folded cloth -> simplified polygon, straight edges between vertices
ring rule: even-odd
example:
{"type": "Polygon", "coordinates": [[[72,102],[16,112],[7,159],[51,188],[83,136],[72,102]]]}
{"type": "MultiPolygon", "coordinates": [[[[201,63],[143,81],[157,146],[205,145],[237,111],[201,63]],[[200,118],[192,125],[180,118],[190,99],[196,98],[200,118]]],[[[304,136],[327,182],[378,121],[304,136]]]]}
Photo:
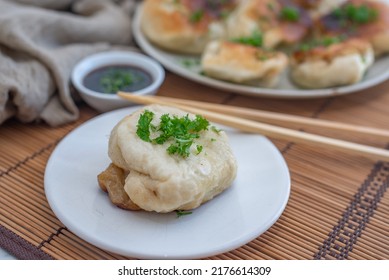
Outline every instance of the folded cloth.
{"type": "Polygon", "coordinates": [[[78,119],[79,112],[69,87],[69,80],[72,68],[81,59],[90,54],[110,49],[118,45],[130,45],[132,41],[130,14],[135,0],[120,1],[88,0],[75,1],[65,0],[48,1],[28,0],[20,0],[14,1],[0,0],[0,124],[13,116],[23,122],[29,122],[43,120],[53,127],[78,119]]]}
{"type": "Polygon", "coordinates": [[[23,4],[32,5],[46,8],[51,9],[56,9],[61,10],[69,8],[72,3],[78,1],[76,0],[15,0],[12,2],[17,2],[23,4]]]}

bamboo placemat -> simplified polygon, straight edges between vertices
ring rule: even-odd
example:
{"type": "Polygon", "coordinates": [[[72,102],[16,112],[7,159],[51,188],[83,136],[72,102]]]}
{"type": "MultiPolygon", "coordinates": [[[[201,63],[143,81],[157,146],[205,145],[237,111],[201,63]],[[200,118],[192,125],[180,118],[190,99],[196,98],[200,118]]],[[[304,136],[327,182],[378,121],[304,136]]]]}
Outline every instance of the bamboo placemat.
{"type": "MultiPolygon", "coordinates": [[[[290,169],[292,181],[291,196],[285,211],[277,222],[268,231],[249,243],[237,249],[208,259],[389,259],[389,197],[387,193],[389,178],[389,163],[375,162],[356,156],[271,139],[283,154],[290,169]]],[[[46,162],[58,142],[70,131],[87,120],[97,115],[95,111],[81,104],[81,118],[75,123],[57,128],[50,128],[44,124],[22,124],[12,119],[0,127],[0,245],[22,259],[127,259],[121,256],[104,251],[82,240],[67,229],[53,214],[46,200],[43,187],[43,179],[46,162]]],[[[233,93],[226,93],[187,81],[169,73],[159,94],[164,95],[289,113],[316,118],[334,120],[389,129],[389,82],[363,92],[344,96],[310,100],[277,100],[237,95],[233,93]]],[[[337,135],[344,139],[381,147],[387,147],[389,141],[373,139],[361,139],[355,135],[337,135]]],[[[311,130],[311,132],[334,136],[331,132],[311,130]]]]}

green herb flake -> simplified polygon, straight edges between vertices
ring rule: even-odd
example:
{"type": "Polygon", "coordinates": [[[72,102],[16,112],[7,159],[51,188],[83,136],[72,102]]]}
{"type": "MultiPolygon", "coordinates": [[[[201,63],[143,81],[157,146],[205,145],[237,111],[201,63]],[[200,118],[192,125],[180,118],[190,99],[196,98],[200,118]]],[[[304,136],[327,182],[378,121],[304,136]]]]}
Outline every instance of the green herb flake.
{"type": "Polygon", "coordinates": [[[200,65],[200,60],[196,58],[183,58],[181,61],[181,63],[184,67],[189,68],[195,67],[200,65]]]}
{"type": "Polygon", "coordinates": [[[115,70],[111,69],[100,79],[100,85],[102,86],[104,93],[115,93],[136,82],[140,81],[141,77],[134,74],[128,71],[119,70],[115,70]]]}
{"type": "Polygon", "coordinates": [[[356,24],[365,24],[373,21],[377,19],[378,17],[378,12],[376,9],[366,6],[368,5],[363,5],[357,6],[353,4],[347,4],[342,7],[338,8],[333,11],[332,15],[339,19],[344,24],[348,22],[356,24]]]}
{"type": "Polygon", "coordinates": [[[332,36],[324,37],[320,39],[311,40],[310,42],[306,42],[301,44],[297,47],[297,50],[301,51],[305,51],[305,52],[320,46],[324,47],[328,47],[334,44],[337,44],[342,42],[347,39],[347,36],[343,35],[339,35],[341,36],[332,36]]]}
{"type": "Polygon", "coordinates": [[[209,125],[209,121],[200,115],[196,115],[195,121],[193,122],[192,123],[192,127],[191,127],[194,131],[199,132],[202,130],[207,130],[209,125]]]}
{"type": "Polygon", "coordinates": [[[263,45],[263,34],[258,31],[254,31],[251,37],[245,37],[235,38],[230,41],[237,43],[248,45],[256,47],[262,47],[263,45]]]}
{"type": "MultiPolygon", "coordinates": [[[[208,130],[209,124],[208,120],[197,114],[194,120],[190,119],[188,115],[182,117],[172,116],[165,114],[160,117],[160,122],[158,126],[154,126],[150,124],[154,115],[152,112],[146,110],[139,118],[137,128],[137,134],[143,141],[150,142],[153,144],[161,145],[167,142],[172,142],[166,151],[171,155],[176,154],[184,158],[188,157],[190,154],[190,149],[194,142],[194,140],[200,138],[200,131],[208,130]],[[150,130],[160,134],[155,138],[150,140],[150,130]]],[[[196,147],[198,155],[203,150],[202,146],[198,145],[196,147]]]]}
{"type": "Polygon", "coordinates": [[[197,153],[198,154],[200,154],[202,151],[203,150],[203,146],[201,145],[196,145],[197,153]]]}
{"type": "Polygon", "coordinates": [[[301,44],[296,48],[300,51],[306,52],[312,49],[313,48],[315,47],[311,44],[307,43],[303,43],[301,44]]]}
{"type": "Polygon", "coordinates": [[[322,39],[321,44],[322,45],[326,47],[334,44],[340,43],[343,40],[339,37],[326,37],[322,39]]]}
{"type": "Polygon", "coordinates": [[[180,217],[192,214],[194,212],[182,210],[175,210],[176,214],[176,218],[180,218],[180,217]]]}
{"type": "Polygon", "coordinates": [[[136,133],[142,140],[147,142],[151,142],[150,135],[151,121],[153,120],[154,114],[153,112],[146,110],[142,115],[141,113],[139,120],[138,119],[137,129],[136,133]]]}
{"type": "Polygon", "coordinates": [[[202,10],[197,10],[195,11],[191,14],[189,18],[190,22],[195,23],[199,22],[200,21],[201,21],[204,16],[204,11],[202,10]]]}
{"type": "Polygon", "coordinates": [[[295,7],[289,6],[285,6],[287,7],[283,7],[280,12],[280,18],[287,21],[296,22],[300,19],[300,11],[295,7]]]}
{"type": "Polygon", "coordinates": [[[268,10],[270,11],[274,11],[275,9],[274,4],[270,2],[268,2],[267,5],[268,10]]]}
{"type": "Polygon", "coordinates": [[[188,68],[192,67],[193,66],[193,62],[191,60],[187,59],[184,59],[180,62],[182,62],[182,65],[188,68]]]}
{"type": "Polygon", "coordinates": [[[220,134],[221,130],[222,129],[218,129],[214,126],[211,126],[211,130],[216,133],[219,134],[220,134]]]}

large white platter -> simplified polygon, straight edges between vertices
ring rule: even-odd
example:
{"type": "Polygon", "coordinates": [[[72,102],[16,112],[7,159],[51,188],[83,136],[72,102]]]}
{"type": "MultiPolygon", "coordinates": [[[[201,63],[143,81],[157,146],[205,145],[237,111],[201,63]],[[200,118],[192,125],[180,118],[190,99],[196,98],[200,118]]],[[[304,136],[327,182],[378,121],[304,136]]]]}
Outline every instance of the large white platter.
{"type": "MultiPolygon", "coordinates": [[[[389,56],[382,57],[376,60],[374,64],[368,71],[362,81],[353,85],[330,88],[310,90],[299,88],[292,83],[288,77],[288,73],[285,72],[278,87],[272,89],[236,84],[211,78],[201,74],[198,56],[183,55],[166,51],[151,44],[141,31],[140,21],[142,10],[142,5],[139,5],[136,11],[133,23],[133,32],[135,40],[143,51],[157,60],[167,69],[176,74],[185,78],[215,88],[235,93],[265,97],[284,98],[316,98],[348,94],[369,88],[389,79],[389,56]]],[[[389,0],[383,1],[389,3],[389,0]]]]}
{"type": "Polygon", "coordinates": [[[96,246],[109,251],[131,257],[150,259],[189,259],[206,257],[228,251],[241,246],[263,233],[276,222],[286,206],[290,191],[290,178],[287,166],[282,156],[274,145],[265,137],[227,129],[231,144],[238,161],[238,172],[236,180],[229,189],[214,199],[194,210],[192,214],[178,218],[175,213],[164,214],[150,213],[141,211],[135,212],[123,210],[111,204],[106,193],[100,190],[96,177],[110,162],[107,154],[109,134],[114,125],[126,115],[137,109],[133,107],[110,112],[99,116],[87,122],[73,131],[62,140],[55,149],[48,162],[44,179],[46,196],[53,211],[65,226],[78,236],[96,246]]]}

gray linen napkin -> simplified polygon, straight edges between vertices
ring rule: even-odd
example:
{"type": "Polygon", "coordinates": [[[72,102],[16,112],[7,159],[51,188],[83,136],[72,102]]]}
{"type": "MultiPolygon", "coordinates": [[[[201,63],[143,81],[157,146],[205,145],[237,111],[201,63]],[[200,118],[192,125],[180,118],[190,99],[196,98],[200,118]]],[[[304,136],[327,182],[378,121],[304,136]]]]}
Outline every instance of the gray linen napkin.
{"type": "Polygon", "coordinates": [[[80,1],[60,0],[22,0],[12,1],[0,0],[0,124],[14,116],[22,122],[29,122],[43,120],[52,126],[57,126],[77,119],[79,113],[69,88],[69,80],[72,68],[81,59],[90,54],[110,49],[114,45],[131,45],[131,29],[130,14],[134,0],[121,1],[85,0],[80,1]]]}

